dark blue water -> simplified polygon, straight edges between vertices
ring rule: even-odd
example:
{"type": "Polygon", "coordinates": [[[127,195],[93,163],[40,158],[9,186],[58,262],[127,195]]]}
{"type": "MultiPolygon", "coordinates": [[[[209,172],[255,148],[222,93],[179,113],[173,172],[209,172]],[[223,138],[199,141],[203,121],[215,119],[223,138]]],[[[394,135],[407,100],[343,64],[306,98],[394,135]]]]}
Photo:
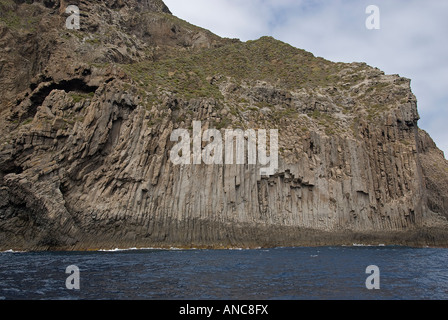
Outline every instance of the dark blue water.
{"type": "Polygon", "coordinates": [[[0,253],[0,299],[201,299],[258,299],[411,299],[448,299],[448,249],[389,247],[320,247],[316,248],[287,248],[248,250],[152,250],[103,252],[0,253]],[[380,290],[370,290],[366,289],[366,267],[374,264],[380,268],[380,290]],[[70,290],[66,288],[66,267],[75,264],[80,270],[80,290],[70,290]]]}

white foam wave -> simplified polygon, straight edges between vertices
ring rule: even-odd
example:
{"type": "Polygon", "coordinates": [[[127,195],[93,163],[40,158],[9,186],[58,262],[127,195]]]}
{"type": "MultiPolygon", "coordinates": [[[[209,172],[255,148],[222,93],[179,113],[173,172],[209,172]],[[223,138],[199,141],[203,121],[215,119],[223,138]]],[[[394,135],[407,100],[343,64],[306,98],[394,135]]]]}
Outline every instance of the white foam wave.
{"type": "Polygon", "coordinates": [[[354,243],[353,246],[356,247],[383,247],[386,245],[384,244],[373,245],[369,244],[358,244],[354,243]]]}
{"type": "Polygon", "coordinates": [[[101,249],[97,251],[101,252],[116,252],[131,251],[148,250],[157,250],[157,248],[137,248],[133,247],[135,248],[129,248],[121,249],[123,248],[107,249],[101,249]]]}

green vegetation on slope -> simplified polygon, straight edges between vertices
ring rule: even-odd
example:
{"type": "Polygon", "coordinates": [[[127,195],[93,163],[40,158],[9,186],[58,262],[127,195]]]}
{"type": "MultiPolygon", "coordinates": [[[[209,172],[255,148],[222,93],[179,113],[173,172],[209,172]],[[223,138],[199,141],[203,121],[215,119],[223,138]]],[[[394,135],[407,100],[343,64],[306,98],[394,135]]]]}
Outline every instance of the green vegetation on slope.
{"type": "Polygon", "coordinates": [[[183,52],[177,57],[164,59],[156,62],[146,61],[124,66],[125,70],[136,80],[147,88],[154,85],[182,95],[199,97],[208,96],[219,98],[220,94],[216,86],[211,85],[207,78],[219,75],[232,78],[234,81],[253,80],[267,81],[288,89],[295,89],[306,87],[327,86],[336,80],[335,74],[341,69],[341,65],[327,61],[321,58],[316,58],[312,54],[269,37],[264,37],[254,41],[232,43],[218,48],[207,49],[192,53],[183,52]]]}
{"type": "Polygon", "coordinates": [[[40,20],[39,11],[38,7],[26,3],[20,10],[16,10],[17,5],[14,1],[10,0],[0,0],[0,23],[11,29],[15,29],[16,30],[21,29],[29,31],[35,31],[37,25],[40,20]]]}

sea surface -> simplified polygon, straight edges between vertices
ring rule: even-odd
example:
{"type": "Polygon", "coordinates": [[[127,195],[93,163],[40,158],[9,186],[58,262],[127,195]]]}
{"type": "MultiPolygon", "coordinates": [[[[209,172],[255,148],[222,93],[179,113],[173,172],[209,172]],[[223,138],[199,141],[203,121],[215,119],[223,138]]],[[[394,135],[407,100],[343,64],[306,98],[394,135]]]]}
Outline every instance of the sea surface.
{"type": "Polygon", "coordinates": [[[0,299],[13,300],[19,299],[36,300],[74,299],[103,300],[200,300],[273,300],[342,299],[346,300],[369,299],[381,300],[386,299],[437,300],[448,299],[448,249],[420,248],[378,246],[349,246],[345,247],[282,248],[249,250],[123,250],[87,252],[0,252],[0,299]],[[379,274],[374,283],[379,285],[379,289],[367,289],[366,280],[371,274],[366,272],[367,266],[378,266],[379,274]],[[76,273],[66,273],[67,267],[75,265],[79,268],[79,289],[67,289],[67,283],[74,285],[76,273]]]}

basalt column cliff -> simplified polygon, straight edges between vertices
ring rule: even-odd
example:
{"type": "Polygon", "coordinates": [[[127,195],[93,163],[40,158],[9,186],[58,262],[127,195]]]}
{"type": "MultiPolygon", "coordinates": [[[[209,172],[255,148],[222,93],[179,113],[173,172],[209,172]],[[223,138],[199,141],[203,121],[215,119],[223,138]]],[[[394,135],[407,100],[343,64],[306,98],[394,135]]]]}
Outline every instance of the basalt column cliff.
{"type": "Polygon", "coordinates": [[[417,101],[410,88],[410,81],[397,75],[388,75],[363,63],[334,63],[268,37],[246,42],[222,38],[173,16],[160,0],[70,0],[0,0],[0,250],[73,250],[142,247],[255,247],[272,246],[365,244],[448,245],[448,163],[427,134],[418,128],[417,101]],[[268,176],[260,175],[259,164],[175,165],[170,159],[170,152],[175,144],[170,135],[177,129],[192,130],[194,121],[201,121],[203,128],[254,130],[278,129],[278,171],[268,176]],[[80,29],[67,29],[67,5],[80,7],[80,29]]]}

